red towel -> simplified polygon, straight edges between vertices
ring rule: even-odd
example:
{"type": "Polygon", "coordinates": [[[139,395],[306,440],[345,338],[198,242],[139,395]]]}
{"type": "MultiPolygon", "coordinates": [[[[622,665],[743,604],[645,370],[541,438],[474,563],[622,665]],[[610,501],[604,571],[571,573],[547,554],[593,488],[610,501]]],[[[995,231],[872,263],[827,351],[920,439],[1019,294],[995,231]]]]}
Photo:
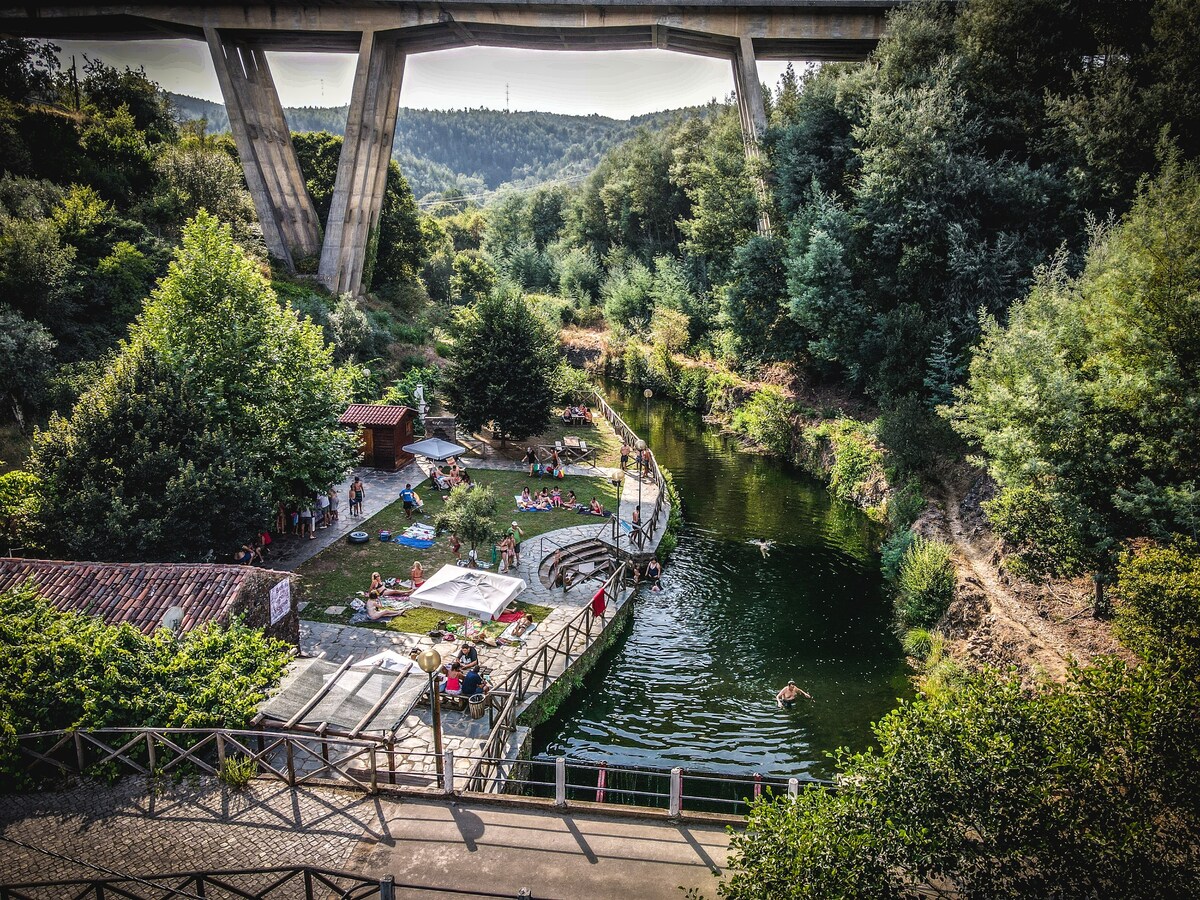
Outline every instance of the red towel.
{"type": "Polygon", "coordinates": [[[510,623],[522,620],[524,613],[520,611],[509,611],[502,613],[496,617],[496,621],[503,623],[510,623]]]}
{"type": "Polygon", "coordinates": [[[603,586],[593,597],[591,601],[591,608],[594,616],[599,617],[603,616],[606,606],[606,596],[603,586]]]}

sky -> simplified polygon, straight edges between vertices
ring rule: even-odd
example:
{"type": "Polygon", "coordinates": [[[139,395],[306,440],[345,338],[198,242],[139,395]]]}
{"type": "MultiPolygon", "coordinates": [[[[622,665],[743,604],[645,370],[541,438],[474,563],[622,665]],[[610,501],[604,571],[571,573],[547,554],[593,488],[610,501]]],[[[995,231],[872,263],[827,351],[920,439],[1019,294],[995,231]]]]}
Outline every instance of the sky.
{"type": "MultiPolygon", "coordinates": [[[[506,85],[510,109],[601,115],[618,118],[724,99],[734,88],[730,62],[661,50],[591,52],[518,50],[506,48],[474,47],[411,55],[406,61],[400,106],[431,109],[506,108],[506,85]]],[[[82,66],[84,54],[116,66],[144,66],[149,77],[169,91],[221,102],[221,94],[206,45],[200,41],[164,40],[129,42],[59,42],[64,66],[69,66],[72,53],[82,66]]],[[[272,71],[283,106],[342,106],[349,101],[356,57],[347,54],[268,53],[272,71]]],[[[787,62],[759,62],[759,77],[769,85],[776,84],[787,62]]]]}

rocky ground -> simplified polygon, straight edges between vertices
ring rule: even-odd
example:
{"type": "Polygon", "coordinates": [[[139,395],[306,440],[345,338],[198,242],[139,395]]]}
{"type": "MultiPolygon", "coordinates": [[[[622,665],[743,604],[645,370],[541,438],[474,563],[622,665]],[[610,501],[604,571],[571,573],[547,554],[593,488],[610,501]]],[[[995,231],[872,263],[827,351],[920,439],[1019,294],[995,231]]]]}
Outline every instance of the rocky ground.
{"type": "Polygon", "coordinates": [[[992,496],[993,486],[987,475],[964,463],[943,470],[929,507],[914,527],[918,532],[952,544],[959,575],[956,598],[942,622],[952,655],[969,665],[989,665],[1004,668],[1015,667],[1028,678],[1064,679],[1070,659],[1085,664],[1098,654],[1114,654],[1133,659],[1114,637],[1110,621],[1096,619],[1092,613],[1093,589],[1091,579],[1053,580],[1038,584],[1012,575],[1001,566],[1005,555],[1001,540],[989,529],[981,504],[992,496]]]}

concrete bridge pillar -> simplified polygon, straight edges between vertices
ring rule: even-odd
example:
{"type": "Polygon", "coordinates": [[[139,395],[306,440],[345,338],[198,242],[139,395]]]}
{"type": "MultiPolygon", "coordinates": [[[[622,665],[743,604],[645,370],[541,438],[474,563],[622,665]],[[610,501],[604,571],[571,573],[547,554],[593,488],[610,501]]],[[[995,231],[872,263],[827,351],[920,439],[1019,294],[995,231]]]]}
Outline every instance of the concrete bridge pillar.
{"type": "MultiPolygon", "coordinates": [[[[735,88],[747,158],[750,165],[757,170],[760,156],[759,143],[767,128],[767,119],[761,81],[759,77],[752,37],[741,35],[732,59],[735,88]]],[[[754,175],[759,202],[759,234],[770,235],[771,231],[766,186],[759,171],[755,171],[754,175]]]]}
{"type": "Polygon", "coordinates": [[[205,28],[205,34],[225,102],[232,132],[269,252],[293,270],[296,257],[315,256],[321,249],[319,221],[308,193],[264,51],[243,40],[239,40],[214,28],[205,28]]]}
{"type": "Polygon", "coordinates": [[[405,60],[396,32],[363,31],[345,132],[319,266],[319,278],[332,291],[358,293],[362,286],[365,265],[370,254],[373,233],[379,221],[394,138],[405,60]]]}

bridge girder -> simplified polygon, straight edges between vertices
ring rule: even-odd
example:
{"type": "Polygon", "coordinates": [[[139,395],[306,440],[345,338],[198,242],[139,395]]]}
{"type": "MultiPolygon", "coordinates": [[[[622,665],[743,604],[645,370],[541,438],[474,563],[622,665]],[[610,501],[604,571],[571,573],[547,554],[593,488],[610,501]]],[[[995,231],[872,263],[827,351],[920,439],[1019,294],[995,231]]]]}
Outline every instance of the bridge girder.
{"type": "MultiPolygon", "coordinates": [[[[296,255],[311,256],[320,241],[319,277],[332,290],[359,293],[372,230],[378,225],[406,56],[471,46],[584,51],[661,49],[729,60],[748,155],[754,157],[767,120],[755,66],[757,59],[864,60],[885,32],[887,10],[911,0],[732,0],[691,0],[683,4],[611,0],[533,3],[522,0],[479,2],[404,3],[387,0],[312,0],[308,2],[172,3],[92,3],[65,1],[37,6],[0,6],[0,35],[58,39],[101,40],[194,39],[209,43],[234,133],[269,251],[290,266],[296,255]],[[359,57],[330,216],[322,242],[291,143],[278,137],[288,131],[265,56],[266,51],[356,53],[359,57]]],[[[759,230],[771,229],[764,212],[759,230]]]]}

